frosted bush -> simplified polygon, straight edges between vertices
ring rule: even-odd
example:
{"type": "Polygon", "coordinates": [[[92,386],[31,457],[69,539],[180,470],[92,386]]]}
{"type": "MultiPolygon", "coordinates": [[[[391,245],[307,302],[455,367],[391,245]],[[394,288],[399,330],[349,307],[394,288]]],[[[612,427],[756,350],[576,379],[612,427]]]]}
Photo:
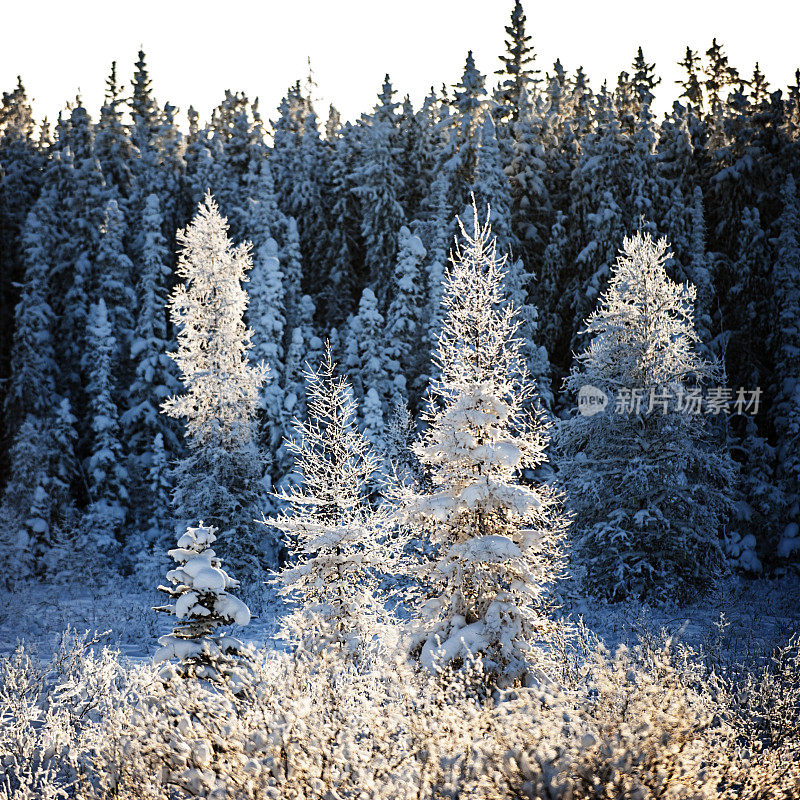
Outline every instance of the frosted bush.
{"type": "Polygon", "coordinates": [[[372,660],[370,670],[359,669],[339,651],[254,654],[251,692],[245,699],[224,685],[189,677],[163,681],[153,665],[124,665],[113,651],[92,652],[89,640],[70,633],[50,663],[42,666],[23,648],[0,660],[0,762],[4,766],[0,794],[3,799],[72,797],[78,800],[174,800],[185,798],[304,799],[371,798],[378,800],[467,797],[475,799],[596,800],[605,798],[713,798],[721,800],[791,800],[799,791],[798,726],[800,656],[796,638],[755,669],[732,668],[716,676],[700,653],[654,635],[611,655],[588,634],[563,647],[563,669],[542,669],[528,687],[499,692],[480,659],[473,659],[465,669],[436,674],[385,654],[372,660]]]}

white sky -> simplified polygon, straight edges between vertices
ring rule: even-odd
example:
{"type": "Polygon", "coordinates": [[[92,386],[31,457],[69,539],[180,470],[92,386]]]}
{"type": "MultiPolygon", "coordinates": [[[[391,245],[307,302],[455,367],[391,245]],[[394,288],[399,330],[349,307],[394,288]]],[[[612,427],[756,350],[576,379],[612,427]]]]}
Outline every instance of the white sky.
{"type": "MultiPolygon", "coordinates": [[[[307,73],[306,58],[310,55],[317,84],[317,112],[324,119],[330,100],[350,120],[372,107],[386,71],[401,96],[408,92],[417,105],[431,85],[453,84],[461,74],[467,50],[472,49],[483,74],[497,69],[513,0],[282,0],[194,2],[167,0],[88,1],[19,0],[6,4],[0,52],[0,90],[9,91],[21,73],[37,116],[51,118],[79,91],[93,118],[97,115],[111,61],[118,61],[118,78],[128,84],[140,44],[144,47],[157,100],[174,102],[183,112],[192,103],[205,119],[228,87],[260,98],[262,115],[269,120],[288,85],[307,73]]],[[[724,45],[732,63],[748,78],[757,59],[773,88],[786,88],[800,62],[800,5],[794,0],[731,1],[564,0],[544,3],[527,0],[525,8],[539,67],[548,70],[557,56],[571,73],[582,63],[595,89],[607,78],[613,85],[620,70],[629,67],[639,43],[663,80],[657,91],[657,110],[666,110],[679,91],[673,82],[682,72],[676,65],[687,45],[705,52],[715,35],[724,45]]]]}

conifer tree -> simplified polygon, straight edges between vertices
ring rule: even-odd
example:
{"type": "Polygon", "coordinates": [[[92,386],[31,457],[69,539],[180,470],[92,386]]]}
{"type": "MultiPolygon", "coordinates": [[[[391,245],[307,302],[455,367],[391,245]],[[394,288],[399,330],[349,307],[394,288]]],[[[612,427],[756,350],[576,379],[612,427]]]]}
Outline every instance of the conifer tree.
{"type": "Polygon", "coordinates": [[[414,532],[426,532],[437,554],[425,572],[430,598],[419,610],[421,629],[419,658],[427,667],[439,662],[465,663],[470,654],[482,653],[486,665],[502,682],[519,679],[532,663],[535,640],[547,635],[549,624],[545,611],[548,586],[561,574],[561,545],[566,523],[557,493],[548,485],[522,485],[517,477],[522,468],[535,468],[544,462],[548,428],[541,415],[531,414],[529,402],[533,390],[520,349],[515,311],[503,293],[504,259],[498,258],[488,222],[480,226],[475,208],[473,232],[462,231],[464,245],[457,250],[447,274],[443,303],[446,315],[435,355],[440,376],[432,383],[432,402],[425,414],[428,429],[414,450],[431,477],[432,489],[422,493],[407,492],[403,500],[403,522],[414,532]]]}
{"type": "Polygon", "coordinates": [[[361,233],[364,245],[364,264],[367,282],[373,285],[376,293],[381,300],[385,298],[389,289],[385,265],[394,263],[397,255],[397,233],[404,223],[405,214],[400,201],[402,189],[396,167],[398,154],[394,113],[394,104],[391,100],[392,89],[387,77],[379,104],[362,137],[362,146],[365,150],[362,165],[359,170],[356,192],[361,201],[362,217],[361,233]]]}
{"type": "Polygon", "coordinates": [[[581,321],[585,319],[605,286],[624,227],[624,202],[628,194],[624,168],[628,139],[623,135],[613,102],[607,94],[601,94],[598,99],[597,128],[583,139],[581,157],[573,173],[570,189],[572,196],[570,215],[580,221],[577,231],[579,240],[571,243],[577,254],[575,258],[576,271],[568,285],[561,290],[572,305],[571,341],[568,349],[573,352],[581,341],[578,331],[581,321]]]}
{"type": "Polygon", "coordinates": [[[575,394],[585,385],[605,393],[609,401],[604,413],[577,416],[560,426],[558,433],[559,467],[576,513],[576,538],[589,590],[615,600],[635,595],[656,603],[685,600],[708,591],[721,566],[720,536],[730,510],[731,462],[723,448],[711,441],[699,387],[719,378],[719,372],[697,354],[698,337],[694,325],[695,287],[673,283],[663,268],[669,255],[665,238],[657,241],[641,231],[624,240],[623,250],[596,311],[585,323],[590,346],[579,354],[566,386],[575,394]]]}
{"type": "Polygon", "coordinates": [[[171,274],[168,264],[167,244],[162,232],[164,223],[157,194],[149,194],[145,202],[140,231],[141,241],[141,260],[137,271],[138,275],[136,317],[133,336],[130,343],[130,359],[134,366],[134,374],[128,395],[127,408],[121,419],[126,440],[137,467],[146,472],[150,449],[154,439],[160,434],[168,453],[177,455],[180,449],[174,426],[159,413],[161,403],[179,389],[173,360],[169,356],[170,343],[168,339],[166,305],[168,280],[171,274]]]}
{"type": "Polygon", "coordinates": [[[71,210],[68,216],[57,214],[59,229],[58,265],[55,269],[61,284],[54,296],[54,311],[56,315],[56,331],[57,359],[65,367],[68,386],[73,400],[79,400],[83,381],[80,369],[85,363],[86,336],[90,307],[99,282],[95,262],[103,229],[106,206],[111,196],[95,154],[91,119],[79,99],[69,115],[69,124],[62,129],[65,164],[63,185],[59,187],[58,204],[71,210]]]}
{"type": "Polygon", "coordinates": [[[12,319],[18,299],[18,283],[22,280],[24,271],[22,231],[28,214],[32,209],[39,193],[43,178],[42,168],[45,158],[44,148],[34,140],[35,119],[22,80],[18,77],[16,87],[10,92],[3,92],[0,107],[0,213],[0,387],[9,374],[9,361],[13,330],[12,319]]]}
{"type": "Polygon", "coordinates": [[[475,178],[485,98],[485,77],[476,67],[472,51],[469,50],[461,80],[455,87],[453,103],[455,114],[453,136],[443,156],[446,160],[444,166],[448,170],[451,186],[452,207],[459,213],[469,201],[469,193],[475,178]]]}
{"type": "Polygon", "coordinates": [[[303,272],[303,264],[298,229],[295,219],[291,216],[286,219],[281,264],[284,275],[285,306],[286,312],[286,329],[289,341],[291,340],[291,331],[300,324],[302,311],[301,307],[303,272]]]}
{"type": "Polygon", "coordinates": [[[94,264],[95,284],[92,288],[97,295],[103,297],[106,303],[109,322],[117,342],[118,352],[114,354],[115,368],[126,361],[133,337],[135,307],[137,299],[133,287],[133,265],[125,250],[126,224],[124,215],[117,201],[111,198],[105,205],[103,212],[103,220],[94,264]]]}
{"type": "Polygon", "coordinates": [[[28,216],[23,232],[24,275],[19,301],[15,310],[14,336],[11,354],[11,375],[4,402],[6,433],[14,435],[16,425],[30,413],[41,420],[49,411],[56,388],[57,368],[53,338],[55,320],[49,297],[52,284],[50,278],[52,268],[50,250],[52,243],[50,231],[43,225],[35,209],[28,216]]]}
{"type": "Polygon", "coordinates": [[[305,649],[317,653],[330,646],[341,648],[350,658],[362,659],[373,638],[380,613],[376,595],[379,575],[392,572],[399,556],[398,539],[388,543],[385,536],[386,513],[372,509],[368,501],[370,483],[379,463],[365,436],[358,430],[356,403],[347,380],[336,375],[329,344],[319,368],[307,371],[307,421],[295,421],[294,436],[286,443],[295,460],[295,471],[302,483],[280,494],[285,510],[265,522],[282,532],[291,560],[278,576],[281,595],[300,599],[302,606],[288,620],[285,633],[299,641],[305,649]]]}
{"type": "Polygon", "coordinates": [[[2,584],[10,587],[19,579],[26,579],[42,571],[42,565],[37,563],[37,556],[41,556],[50,542],[49,516],[42,507],[46,492],[46,467],[44,454],[46,446],[46,430],[44,422],[30,414],[19,425],[8,452],[10,477],[5,489],[2,506],[2,535],[0,539],[0,556],[10,568],[2,584]]]}
{"type": "Polygon", "coordinates": [[[95,151],[102,171],[107,183],[115,188],[123,207],[131,192],[133,150],[129,135],[123,122],[121,87],[117,84],[116,62],[112,62],[111,71],[106,83],[106,92],[95,133],[95,151]]]}
{"type": "Polygon", "coordinates": [[[786,497],[787,521],[784,538],[796,538],[800,517],[800,235],[800,203],[794,178],[790,175],[783,184],[781,194],[783,206],[778,225],[778,236],[775,243],[776,259],[774,269],[774,282],[778,315],[775,335],[777,384],[776,409],[774,415],[774,424],[780,438],[779,449],[780,476],[786,497]]]}
{"type": "MultiPolygon", "coordinates": [[[[220,627],[232,625],[245,626],[250,622],[250,612],[247,606],[229,591],[239,587],[239,582],[228,575],[211,546],[216,540],[217,528],[205,525],[201,521],[197,527],[190,527],[178,538],[177,547],[168,552],[177,565],[166,574],[171,586],[158,586],[172,601],[154,610],[175,616],[176,623],[172,633],[159,638],[160,647],[153,656],[156,664],[173,659],[178,659],[177,674],[182,677],[189,676],[224,684],[236,694],[247,688],[246,655],[243,643],[235,637],[219,631],[220,627]]],[[[161,678],[171,678],[174,668],[166,667],[161,670],[161,678]]]]}
{"type": "Polygon", "coordinates": [[[507,37],[505,41],[505,53],[500,56],[504,67],[495,73],[502,79],[495,93],[495,100],[500,106],[500,113],[503,119],[509,117],[515,121],[524,113],[529,98],[533,96],[541,82],[540,71],[533,67],[536,55],[530,43],[532,37],[526,34],[526,18],[521,0],[515,0],[510,19],[510,24],[505,27],[507,37]]]}
{"type": "Polygon", "coordinates": [[[682,61],[678,62],[678,66],[683,67],[686,72],[686,78],[680,83],[683,89],[683,91],[680,97],[684,97],[691,103],[701,110],[703,105],[703,90],[699,75],[699,71],[700,57],[687,46],[685,55],[682,61]]]}
{"type": "Polygon", "coordinates": [[[84,552],[95,551],[111,553],[115,545],[115,537],[120,533],[127,514],[128,492],[128,477],[120,434],[117,405],[114,399],[114,355],[118,349],[105,301],[102,297],[91,308],[88,328],[87,363],[89,378],[86,389],[92,439],[90,453],[85,465],[90,501],[84,524],[84,552]]]}
{"type": "Polygon", "coordinates": [[[351,340],[355,346],[354,358],[348,362],[348,369],[356,369],[361,385],[356,384],[357,396],[365,398],[370,389],[375,389],[383,407],[393,395],[387,361],[385,327],[385,319],[379,308],[375,293],[369,288],[365,288],[362,295],[355,323],[351,328],[351,340]]]}
{"type": "Polygon", "coordinates": [[[655,77],[655,64],[648,63],[644,56],[642,49],[639,45],[632,67],[631,84],[636,103],[636,111],[639,115],[643,109],[651,106],[655,98],[653,91],[662,79],[655,77]]]}
{"type": "Polygon", "coordinates": [[[270,378],[262,395],[260,417],[261,438],[272,452],[277,448],[283,434],[280,422],[283,403],[283,383],[285,358],[284,341],[286,319],[284,277],[278,255],[278,245],[271,237],[263,243],[255,254],[254,265],[250,278],[251,283],[250,300],[247,317],[254,332],[254,338],[251,359],[256,364],[261,362],[274,365],[270,371],[270,378]]]}
{"type": "Polygon", "coordinates": [[[723,46],[714,38],[710,47],[706,52],[707,62],[704,66],[703,71],[705,78],[703,84],[707,94],[712,114],[717,114],[723,97],[722,93],[728,87],[737,83],[739,79],[738,71],[730,65],[727,55],[724,53],[723,46]]]}
{"type": "Polygon", "coordinates": [[[355,172],[355,129],[347,122],[333,144],[329,173],[329,191],[331,199],[330,217],[331,221],[328,242],[329,249],[325,259],[329,271],[323,297],[323,309],[326,319],[338,325],[346,319],[356,300],[356,267],[358,259],[361,224],[358,196],[356,191],[357,179],[355,172]]]}
{"type": "MultiPolygon", "coordinates": [[[[421,358],[424,329],[424,287],[421,270],[426,251],[419,237],[412,235],[408,228],[402,227],[398,236],[398,256],[393,278],[392,300],[387,311],[386,328],[388,367],[395,376],[394,382],[397,390],[405,394],[412,388],[405,383],[421,373],[421,358]]],[[[421,393],[421,387],[414,387],[414,403],[421,393]]]]}
{"type": "Polygon", "coordinates": [[[452,213],[449,195],[450,184],[446,171],[441,171],[432,184],[427,204],[429,208],[428,219],[420,227],[421,237],[428,255],[424,268],[426,292],[428,300],[426,317],[427,327],[425,342],[426,355],[431,353],[440,332],[442,315],[441,298],[448,255],[454,239],[454,228],[455,218],[452,213]]]}
{"type": "Polygon", "coordinates": [[[161,535],[166,531],[171,509],[172,479],[171,470],[168,459],[168,455],[164,442],[163,433],[156,434],[150,449],[150,456],[147,477],[147,485],[149,492],[149,516],[148,521],[151,531],[155,533],[155,541],[160,543],[161,535]]]}
{"type": "Polygon", "coordinates": [[[486,114],[480,132],[480,142],[478,151],[473,192],[476,202],[489,205],[491,209],[492,230],[497,242],[498,249],[504,253],[511,251],[516,252],[518,248],[512,232],[511,217],[511,190],[501,162],[500,152],[497,141],[495,125],[490,114],[486,114]]]}
{"type": "Polygon", "coordinates": [[[177,233],[181,249],[176,273],[186,281],[174,288],[168,303],[172,320],[178,330],[178,349],[172,356],[179,369],[185,391],[167,399],[161,406],[166,415],[184,419],[189,452],[177,468],[174,500],[177,519],[190,522],[202,516],[231,534],[229,547],[239,560],[249,559],[252,568],[263,567],[263,561],[272,556],[270,543],[256,541],[252,524],[259,499],[262,470],[256,444],[254,422],[267,369],[266,364],[252,365],[248,358],[252,336],[243,319],[249,301],[242,284],[252,266],[249,242],[234,248],[228,236],[227,224],[209,193],[189,226],[177,233]]]}

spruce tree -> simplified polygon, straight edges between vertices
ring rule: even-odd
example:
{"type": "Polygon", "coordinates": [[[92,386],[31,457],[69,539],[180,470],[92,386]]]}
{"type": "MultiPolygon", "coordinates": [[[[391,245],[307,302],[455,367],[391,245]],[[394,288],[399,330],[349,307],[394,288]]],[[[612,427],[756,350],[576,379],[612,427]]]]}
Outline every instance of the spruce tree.
{"type": "Polygon", "coordinates": [[[161,636],[153,661],[157,664],[174,659],[178,660],[177,668],[166,666],[161,670],[161,677],[169,680],[176,672],[179,677],[189,676],[224,685],[238,695],[248,686],[246,666],[247,656],[242,642],[235,637],[219,631],[220,627],[232,625],[245,626],[250,622],[250,612],[247,606],[229,591],[239,587],[239,582],[222,569],[222,563],[211,546],[216,540],[217,528],[201,523],[195,527],[190,526],[179,538],[176,547],[168,552],[177,565],[166,574],[171,586],[158,586],[172,601],[153,609],[176,617],[176,623],[171,634],[161,636]]]}
{"type": "Polygon", "coordinates": [[[539,70],[533,67],[537,55],[530,44],[531,38],[526,32],[526,18],[521,0],[515,0],[510,19],[510,24],[505,27],[507,37],[505,41],[505,53],[499,57],[504,67],[496,72],[501,79],[495,94],[495,101],[500,105],[499,112],[502,118],[511,118],[514,122],[525,112],[528,99],[533,97],[541,81],[539,70]]]}
{"type": "Polygon", "coordinates": [[[128,474],[121,440],[117,406],[114,397],[115,391],[113,367],[117,344],[105,301],[102,297],[90,307],[87,349],[87,366],[89,378],[86,388],[87,401],[90,417],[91,443],[89,455],[84,466],[87,479],[90,501],[84,522],[83,540],[84,556],[97,552],[110,555],[116,545],[115,537],[120,534],[128,512],[128,474]]]}
{"type": "Polygon", "coordinates": [[[783,184],[781,194],[783,206],[778,223],[778,235],[775,245],[774,285],[778,315],[774,341],[777,350],[776,367],[777,395],[773,423],[779,436],[778,454],[780,479],[786,498],[786,524],[783,538],[790,539],[796,537],[800,518],[800,235],[800,203],[794,178],[790,175],[783,184]]]}
{"type": "Polygon", "coordinates": [[[394,382],[398,392],[408,395],[411,389],[415,406],[423,387],[407,385],[421,372],[422,346],[424,335],[424,287],[421,270],[426,251],[419,237],[411,234],[408,228],[402,227],[398,236],[398,256],[394,272],[392,298],[386,317],[386,327],[388,367],[395,376],[394,382]]]}
{"type": "Polygon", "coordinates": [[[566,384],[572,394],[587,386],[606,395],[608,404],[603,413],[576,416],[558,427],[559,464],[575,514],[575,537],[588,590],[614,600],[635,596],[657,603],[684,601],[709,591],[722,566],[720,538],[730,511],[731,462],[723,447],[712,440],[700,393],[701,387],[721,378],[719,372],[697,354],[698,337],[694,325],[695,289],[687,284],[676,284],[667,277],[664,265],[669,257],[666,240],[640,232],[624,240],[623,250],[614,267],[608,288],[586,325],[589,347],[580,353],[566,384]]]}
{"type": "Polygon", "coordinates": [[[0,192],[0,401],[2,397],[3,381],[8,378],[14,312],[18,299],[18,285],[24,276],[22,231],[28,214],[33,208],[42,186],[45,151],[34,138],[35,121],[22,80],[18,77],[16,87],[10,92],[3,92],[0,108],[0,192]]]}
{"type": "Polygon", "coordinates": [[[133,149],[128,132],[123,122],[123,117],[121,88],[117,82],[116,62],[112,62],[111,71],[106,83],[106,91],[95,133],[95,150],[102,172],[109,185],[114,187],[123,206],[130,195],[132,178],[133,149]]]}
{"type": "Polygon", "coordinates": [[[431,384],[432,402],[425,413],[426,433],[413,449],[430,475],[432,489],[422,492],[406,491],[401,518],[411,531],[427,535],[436,555],[424,571],[429,600],[418,610],[421,627],[418,650],[422,663],[432,668],[436,663],[465,663],[471,654],[482,653],[485,665],[504,683],[522,678],[535,656],[535,641],[546,638],[550,627],[546,612],[548,587],[561,573],[561,545],[566,525],[558,495],[551,486],[519,483],[520,470],[544,464],[548,428],[541,415],[529,411],[533,389],[520,351],[515,310],[509,305],[503,289],[504,260],[497,255],[489,224],[480,225],[475,209],[473,232],[461,231],[464,243],[455,253],[447,275],[443,300],[445,317],[435,356],[440,376],[431,384]]]}
{"type": "Polygon", "coordinates": [[[367,282],[372,285],[378,297],[382,300],[386,297],[389,289],[385,265],[394,263],[397,255],[397,233],[404,223],[405,214],[400,201],[402,190],[397,169],[398,152],[393,104],[390,100],[392,92],[387,76],[381,101],[363,134],[362,143],[363,150],[361,167],[358,172],[358,183],[355,190],[361,201],[362,217],[361,233],[364,245],[364,265],[367,282]]]}
{"type": "Polygon", "coordinates": [[[266,364],[252,365],[248,357],[252,336],[243,319],[249,298],[242,284],[252,266],[249,243],[234,247],[229,239],[227,224],[209,193],[189,226],[177,233],[180,249],[177,273],[185,282],[174,289],[168,303],[173,323],[178,330],[178,349],[172,356],[179,369],[184,391],[165,400],[161,408],[168,416],[184,419],[189,452],[177,467],[174,500],[177,520],[191,523],[202,516],[213,525],[224,526],[230,540],[229,546],[239,561],[247,559],[253,568],[264,567],[264,560],[273,556],[269,543],[257,541],[252,521],[257,514],[262,471],[256,441],[254,423],[259,403],[259,395],[267,374],[266,364]]]}
{"type": "Polygon", "coordinates": [[[121,419],[128,445],[141,480],[147,472],[151,446],[156,436],[162,436],[162,444],[171,455],[177,455],[181,450],[174,426],[159,413],[161,403],[178,390],[178,380],[175,374],[175,364],[168,354],[171,344],[167,336],[167,283],[172,273],[168,266],[169,258],[166,241],[162,232],[164,222],[158,195],[150,194],[145,202],[140,231],[141,243],[141,260],[137,269],[138,283],[136,290],[136,319],[129,352],[134,369],[127,400],[127,407],[121,419]]]}
{"type": "Polygon", "coordinates": [[[457,212],[461,212],[465,204],[469,202],[469,194],[475,178],[485,98],[485,77],[476,67],[472,51],[469,51],[460,83],[455,86],[453,105],[455,113],[453,135],[443,155],[446,160],[444,166],[448,171],[451,184],[452,207],[457,212]]]}
{"type": "Polygon", "coordinates": [[[286,443],[294,458],[300,484],[278,495],[285,506],[281,514],[264,521],[281,532],[291,558],[277,578],[282,596],[299,598],[301,608],[288,618],[283,632],[315,654],[330,646],[341,648],[349,658],[362,659],[371,645],[381,611],[376,597],[379,575],[390,573],[399,560],[399,539],[388,541],[385,535],[386,513],[372,509],[368,500],[371,480],[380,463],[357,425],[357,407],[347,379],[337,376],[329,344],[319,368],[307,371],[307,421],[295,421],[294,436],[286,443]]]}

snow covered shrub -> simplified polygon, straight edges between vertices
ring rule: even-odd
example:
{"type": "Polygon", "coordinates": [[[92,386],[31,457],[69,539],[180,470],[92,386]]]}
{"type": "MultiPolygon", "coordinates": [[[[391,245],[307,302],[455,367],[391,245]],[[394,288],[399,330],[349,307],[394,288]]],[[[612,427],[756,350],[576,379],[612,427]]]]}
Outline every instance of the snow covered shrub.
{"type": "Polygon", "coordinates": [[[252,265],[249,243],[234,248],[228,236],[228,226],[212,197],[207,195],[190,225],[177,233],[181,248],[176,273],[187,281],[174,289],[169,301],[171,318],[178,330],[178,350],[170,355],[178,365],[185,391],[164,401],[162,409],[168,416],[185,419],[189,453],[177,466],[174,496],[176,517],[187,525],[202,517],[228,534],[234,561],[247,563],[249,569],[262,569],[275,558],[271,543],[256,540],[254,520],[260,513],[263,466],[256,442],[255,422],[261,389],[267,374],[266,364],[252,365],[248,359],[252,334],[243,321],[248,299],[242,283],[252,265]]]}
{"type": "Polygon", "coordinates": [[[784,644],[776,646],[762,664],[734,665],[725,672],[726,710],[741,758],[730,762],[723,777],[728,795],[747,800],[796,797],[800,792],[800,638],[796,633],[784,644]]]}
{"type": "Polygon", "coordinates": [[[78,743],[86,757],[74,791],[76,800],[105,800],[110,797],[126,800],[173,800],[179,798],[234,798],[244,800],[279,798],[269,787],[269,772],[259,760],[252,758],[251,731],[247,730],[238,712],[238,699],[225,688],[191,678],[165,683],[157,678],[151,667],[138,666],[131,669],[125,694],[120,696],[108,715],[78,743]]]}
{"type": "Polygon", "coordinates": [[[424,417],[429,426],[414,450],[431,478],[432,490],[409,490],[402,501],[402,521],[409,529],[425,534],[437,550],[436,558],[423,569],[430,595],[420,610],[419,658],[426,665],[466,660],[470,653],[483,655],[487,669],[512,680],[521,677],[526,670],[535,640],[546,639],[551,626],[546,613],[548,586],[562,575],[561,548],[567,522],[558,493],[551,486],[520,483],[520,470],[543,464],[548,443],[547,423],[535,404],[535,392],[516,333],[519,323],[515,310],[507,301],[503,286],[505,257],[499,259],[488,221],[481,227],[475,207],[472,235],[460,226],[465,245],[456,252],[446,276],[442,303],[445,315],[434,359],[436,378],[431,385],[431,400],[424,417]]]}
{"type": "Polygon", "coordinates": [[[79,758],[80,747],[77,743],[80,737],[108,714],[113,705],[116,688],[126,680],[116,652],[106,647],[96,653],[93,649],[101,637],[78,633],[68,628],[58,639],[51,659],[43,664],[35,653],[20,645],[9,655],[0,657],[0,765],[2,769],[0,780],[0,799],[5,800],[44,800],[65,796],[64,789],[74,780],[79,758]]]}
{"type": "Polygon", "coordinates": [[[610,400],[604,412],[573,417],[559,425],[555,439],[558,466],[576,516],[574,532],[588,591],[616,600],[635,595],[653,602],[684,601],[709,589],[723,562],[719,536],[730,510],[731,459],[711,438],[707,418],[694,403],[702,384],[719,377],[717,370],[697,354],[698,337],[694,325],[695,288],[670,281],[663,265],[670,256],[666,241],[639,232],[626,240],[598,309],[585,323],[590,346],[577,356],[577,363],[565,384],[575,394],[585,385],[601,390],[610,400]],[[638,395],[642,408],[634,408],[638,395]]]}
{"type": "Polygon", "coordinates": [[[582,680],[570,688],[551,683],[521,694],[508,703],[525,720],[524,726],[500,735],[508,742],[508,751],[494,755],[497,770],[503,770],[514,790],[507,795],[539,800],[673,797],[678,798],[716,797],[714,776],[708,769],[710,751],[724,764],[729,754],[727,730],[716,716],[719,710],[709,678],[691,657],[667,643],[656,649],[641,645],[631,649],[621,646],[612,657],[600,647],[584,665],[582,680]],[[515,742],[508,734],[519,737],[515,742]]]}
{"type": "MultiPolygon", "coordinates": [[[[158,586],[159,590],[168,595],[173,601],[154,610],[172,614],[178,621],[172,633],[159,638],[160,647],[154,656],[155,664],[174,658],[180,661],[176,672],[181,676],[192,676],[218,682],[225,680],[236,692],[244,688],[242,667],[243,645],[239,640],[217,629],[234,623],[242,627],[250,622],[250,612],[246,605],[228,591],[239,587],[239,582],[230,577],[221,567],[221,563],[211,546],[216,539],[216,528],[200,523],[198,527],[189,527],[169,554],[179,566],[166,573],[172,587],[158,586]]],[[[168,667],[161,672],[164,678],[169,679],[174,671],[168,667]]]]}
{"type": "Polygon", "coordinates": [[[356,403],[348,380],[337,376],[329,345],[320,366],[307,372],[307,421],[295,421],[295,438],[285,443],[292,454],[301,483],[277,495],[286,507],[277,515],[264,522],[280,530],[290,555],[286,568],[276,577],[282,596],[299,600],[301,607],[289,618],[284,632],[314,653],[330,645],[341,646],[349,653],[363,656],[380,630],[383,602],[375,597],[378,576],[396,571],[403,545],[402,536],[389,536],[386,508],[373,508],[369,502],[370,485],[380,461],[366,437],[358,429],[356,403]]]}
{"type": "Polygon", "coordinates": [[[299,652],[264,651],[253,654],[249,694],[237,696],[228,685],[188,676],[167,683],[154,665],[122,665],[112,651],[92,655],[86,639],[70,635],[47,666],[23,651],[0,659],[0,799],[73,797],[77,800],[176,800],[186,798],[269,800],[367,797],[376,800],[465,797],[475,800],[617,800],[621,798],[688,798],[716,800],[793,800],[800,785],[800,761],[797,757],[798,658],[796,642],[778,652],[768,671],[740,675],[735,697],[733,682],[717,680],[696,652],[650,636],[632,648],[621,648],[613,655],[587,640],[585,653],[573,653],[575,669],[569,681],[541,671],[531,687],[492,692],[493,677],[476,658],[464,669],[435,674],[386,650],[360,670],[342,649],[330,648],[311,660],[299,652]]]}

